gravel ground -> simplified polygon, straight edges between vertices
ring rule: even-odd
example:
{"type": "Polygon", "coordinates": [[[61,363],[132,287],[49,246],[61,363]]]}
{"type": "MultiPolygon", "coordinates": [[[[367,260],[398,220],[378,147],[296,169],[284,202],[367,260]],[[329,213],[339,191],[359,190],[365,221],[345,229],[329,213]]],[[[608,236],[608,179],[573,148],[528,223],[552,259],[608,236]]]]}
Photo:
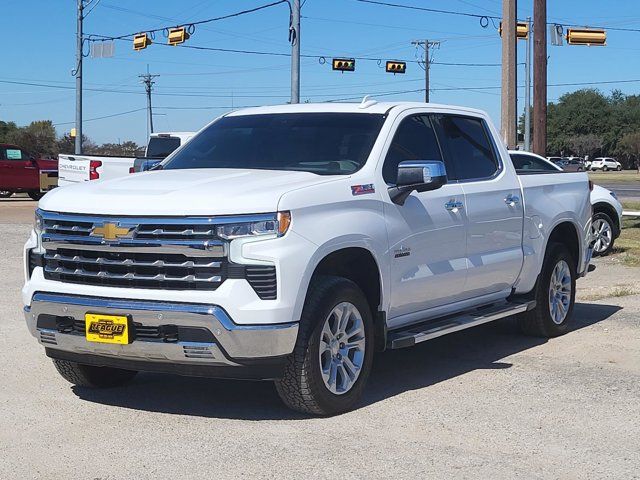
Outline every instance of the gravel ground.
{"type": "MultiPolygon", "coordinates": [[[[350,414],[324,419],[304,417],[283,408],[271,383],[227,381],[142,374],[128,387],[95,392],[73,387],[62,379],[24,326],[19,293],[22,283],[21,248],[30,226],[13,222],[0,207],[0,433],[0,478],[148,479],[155,478],[482,478],[640,479],[640,316],[640,295],[611,298],[576,305],[574,329],[566,336],[548,341],[521,336],[509,320],[441,338],[411,349],[379,354],[361,406],[350,414]]],[[[597,259],[600,268],[579,283],[582,298],[592,295],[615,274],[640,281],[639,270],[606,265],[606,259],[597,259]]]]}

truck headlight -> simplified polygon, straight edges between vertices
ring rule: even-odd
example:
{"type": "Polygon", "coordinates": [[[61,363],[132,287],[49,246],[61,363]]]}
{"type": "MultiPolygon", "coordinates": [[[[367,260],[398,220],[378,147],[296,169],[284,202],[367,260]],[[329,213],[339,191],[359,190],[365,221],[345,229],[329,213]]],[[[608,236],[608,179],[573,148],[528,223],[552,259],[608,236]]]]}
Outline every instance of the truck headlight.
{"type": "Polygon", "coordinates": [[[217,233],[220,238],[227,240],[231,240],[236,238],[268,235],[280,237],[284,235],[287,231],[291,222],[291,215],[289,211],[278,212],[275,218],[272,219],[250,222],[233,223],[217,226],[217,233]]]}
{"type": "Polygon", "coordinates": [[[39,213],[38,211],[35,212],[34,223],[34,229],[35,233],[39,236],[42,232],[43,225],[43,221],[42,217],[39,213]]]}

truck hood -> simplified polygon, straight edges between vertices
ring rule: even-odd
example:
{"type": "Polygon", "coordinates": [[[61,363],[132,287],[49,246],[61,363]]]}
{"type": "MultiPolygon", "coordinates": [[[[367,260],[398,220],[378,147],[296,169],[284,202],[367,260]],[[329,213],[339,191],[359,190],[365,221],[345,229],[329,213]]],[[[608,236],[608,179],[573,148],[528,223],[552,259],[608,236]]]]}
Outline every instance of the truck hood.
{"type": "Polygon", "coordinates": [[[344,176],[321,176],[306,172],[263,170],[217,169],[187,169],[151,171],[104,181],[90,181],[57,188],[46,194],[40,201],[39,207],[43,210],[68,213],[149,216],[180,216],[246,214],[276,212],[282,195],[290,191],[310,186],[344,179],[344,176]]]}

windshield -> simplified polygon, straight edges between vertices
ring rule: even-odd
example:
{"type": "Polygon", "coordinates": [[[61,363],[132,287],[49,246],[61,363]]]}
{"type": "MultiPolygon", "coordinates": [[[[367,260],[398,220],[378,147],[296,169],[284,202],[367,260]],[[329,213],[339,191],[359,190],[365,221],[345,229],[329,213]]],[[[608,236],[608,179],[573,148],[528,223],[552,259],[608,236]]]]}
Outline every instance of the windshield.
{"type": "Polygon", "coordinates": [[[150,137],[147,149],[146,156],[150,158],[157,158],[164,159],[166,157],[180,146],[180,138],[176,137],[150,137]]]}
{"type": "Polygon", "coordinates": [[[384,121],[384,116],[380,114],[334,113],[294,113],[290,114],[267,114],[224,117],[209,126],[194,138],[161,167],[168,169],[220,168],[287,170],[304,171],[324,175],[350,174],[363,167],[384,121]]]}

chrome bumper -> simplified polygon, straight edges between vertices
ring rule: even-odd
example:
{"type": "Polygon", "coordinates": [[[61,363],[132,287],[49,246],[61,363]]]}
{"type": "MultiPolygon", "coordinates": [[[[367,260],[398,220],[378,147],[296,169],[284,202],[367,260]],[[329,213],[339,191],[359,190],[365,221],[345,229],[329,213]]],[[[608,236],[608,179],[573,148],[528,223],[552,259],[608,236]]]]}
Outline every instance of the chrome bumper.
{"type": "Polygon", "coordinates": [[[285,356],[293,351],[298,333],[298,323],[267,325],[236,325],[221,307],[210,305],[154,302],[42,293],[34,293],[30,307],[25,307],[25,318],[30,331],[48,351],[53,350],[82,355],[106,357],[136,361],[236,367],[266,361],[285,356]],[[162,339],[137,339],[126,345],[107,344],[88,342],[81,333],[63,333],[55,329],[38,327],[38,317],[46,315],[83,321],[87,312],[131,316],[133,321],[147,327],[158,327],[162,325],[171,325],[189,327],[204,327],[211,332],[215,340],[211,343],[179,341],[167,342],[162,339]]]}

